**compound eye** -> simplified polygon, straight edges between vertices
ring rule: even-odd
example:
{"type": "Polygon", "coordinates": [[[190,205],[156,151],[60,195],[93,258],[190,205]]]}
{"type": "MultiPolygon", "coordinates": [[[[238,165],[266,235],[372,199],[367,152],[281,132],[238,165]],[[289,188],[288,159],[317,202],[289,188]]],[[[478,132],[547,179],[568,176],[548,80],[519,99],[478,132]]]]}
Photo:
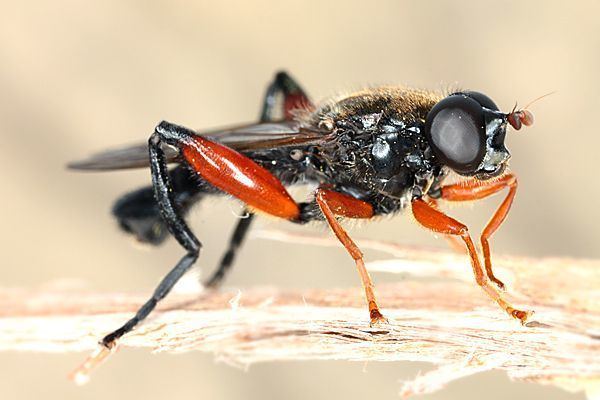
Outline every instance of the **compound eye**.
{"type": "Polygon", "coordinates": [[[491,110],[498,111],[499,111],[499,107],[495,104],[493,100],[486,95],[482,93],[474,91],[467,91],[469,92],[465,92],[465,94],[478,102],[481,106],[491,110]]]}
{"type": "Polygon", "coordinates": [[[486,142],[485,127],[482,106],[475,100],[464,94],[456,94],[448,97],[436,104],[427,115],[425,129],[426,136],[435,154],[441,162],[459,173],[466,174],[474,173],[484,158],[486,142]]]}

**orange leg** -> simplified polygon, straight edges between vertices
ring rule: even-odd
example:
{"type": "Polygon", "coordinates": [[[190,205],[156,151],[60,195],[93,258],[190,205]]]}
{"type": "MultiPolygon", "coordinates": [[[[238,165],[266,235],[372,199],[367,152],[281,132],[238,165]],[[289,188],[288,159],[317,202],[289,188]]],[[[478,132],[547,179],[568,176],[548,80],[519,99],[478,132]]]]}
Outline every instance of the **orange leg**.
{"type": "Polygon", "coordinates": [[[441,212],[420,198],[412,201],[412,211],[417,221],[425,227],[435,232],[461,237],[467,247],[476,281],[490,297],[500,305],[508,314],[524,323],[530,315],[530,312],[516,309],[508,302],[504,299],[501,293],[490,283],[485,274],[478,256],[473,242],[466,226],[458,221],[441,212]]]}
{"type": "Polygon", "coordinates": [[[489,240],[493,233],[498,229],[505,219],[509,211],[516,193],[517,187],[517,177],[513,174],[506,174],[498,179],[490,181],[469,181],[462,183],[444,186],[441,189],[441,198],[450,201],[461,201],[476,200],[484,198],[496,193],[505,188],[509,187],[509,192],[486,226],[482,233],[480,238],[484,259],[485,268],[488,278],[502,289],[506,286],[493,274],[490,249],[489,240]]]}
{"type": "MultiPolygon", "coordinates": [[[[464,246],[460,239],[459,240],[456,236],[448,235],[443,235],[451,249],[459,253],[463,253],[464,251],[464,246]]],[[[429,199],[430,205],[435,208],[435,209],[440,210],[439,205],[436,199],[429,199]]]]}
{"type": "Polygon", "coordinates": [[[381,323],[387,322],[387,320],[381,313],[375,297],[374,289],[374,285],[368,272],[365,267],[362,253],[356,244],[338,222],[335,216],[340,216],[352,218],[369,218],[373,216],[373,210],[370,204],[352,197],[322,188],[318,188],[316,192],[315,198],[327,221],[337,237],[355,261],[365,292],[367,302],[372,326],[381,323]]]}

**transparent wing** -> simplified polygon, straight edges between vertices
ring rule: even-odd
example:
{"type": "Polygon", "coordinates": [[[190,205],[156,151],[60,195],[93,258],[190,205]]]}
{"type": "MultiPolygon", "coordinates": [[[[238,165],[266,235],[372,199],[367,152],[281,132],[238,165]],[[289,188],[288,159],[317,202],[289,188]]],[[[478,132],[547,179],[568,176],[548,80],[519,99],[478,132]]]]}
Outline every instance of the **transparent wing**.
{"type": "MultiPolygon", "coordinates": [[[[96,171],[103,170],[112,170],[127,169],[147,167],[149,163],[148,145],[144,143],[108,150],[94,154],[87,158],[80,160],[68,163],[67,167],[71,169],[96,171]]],[[[175,161],[178,156],[178,152],[174,149],[169,147],[165,149],[165,155],[169,163],[175,161]]]]}
{"type": "MultiPolygon", "coordinates": [[[[303,144],[317,144],[327,136],[325,132],[304,128],[294,121],[282,121],[244,125],[225,129],[199,132],[198,134],[204,136],[238,151],[246,151],[287,147],[303,144]]],[[[68,168],[79,170],[116,170],[148,167],[149,163],[147,144],[142,143],[109,150],[95,154],[85,159],[69,163],[68,168]]],[[[166,159],[169,163],[181,161],[178,150],[166,145],[164,149],[166,159]]]]}

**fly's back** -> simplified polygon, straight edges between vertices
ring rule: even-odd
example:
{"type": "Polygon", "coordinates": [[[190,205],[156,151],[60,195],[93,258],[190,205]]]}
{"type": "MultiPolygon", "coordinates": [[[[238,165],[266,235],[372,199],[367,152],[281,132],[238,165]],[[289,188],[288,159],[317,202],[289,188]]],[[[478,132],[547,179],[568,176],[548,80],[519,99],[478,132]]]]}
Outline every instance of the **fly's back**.
{"type": "Polygon", "coordinates": [[[431,92],[397,87],[381,87],[357,92],[326,103],[312,114],[310,124],[314,126],[326,127],[332,131],[331,140],[320,146],[319,158],[323,159],[328,167],[327,175],[336,189],[367,200],[375,200],[379,208],[376,213],[385,214],[403,208],[414,195],[420,196],[428,190],[435,178],[441,174],[441,168],[433,161],[433,155],[423,132],[426,116],[430,109],[443,97],[439,94],[431,92]]]}

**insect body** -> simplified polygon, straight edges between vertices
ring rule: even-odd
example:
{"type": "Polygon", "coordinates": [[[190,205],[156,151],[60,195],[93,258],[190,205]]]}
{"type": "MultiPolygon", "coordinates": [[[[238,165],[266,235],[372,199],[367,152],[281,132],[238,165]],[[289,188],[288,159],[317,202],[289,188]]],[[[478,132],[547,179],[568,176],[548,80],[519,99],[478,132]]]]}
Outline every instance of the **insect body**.
{"type": "Polygon", "coordinates": [[[509,315],[524,322],[530,313],[516,309],[505,300],[497,287],[504,286],[493,274],[488,240],[507,216],[517,189],[516,176],[504,171],[510,156],[504,144],[507,124],[517,129],[532,122],[532,114],[524,109],[503,114],[491,99],[478,92],[464,91],[448,95],[397,87],[381,87],[358,92],[315,106],[296,82],[284,73],[278,73],[267,91],[259,123],[211,132],[199,133],[168,122],[160,122],[147,144],[103,153],[70,165],[74,169],[105,170],[150,166],[153,186],[134,191],[117,201],[113,210],[122,228],[144,242],[159,244],[169,231],[187,252],[160,283],[152,296],[127,323],[104,338],[101,343],[108,348],[145,318],[198,258],[201,244],[182,218],[192,204],[209,195],[230,194],[245,203],[250,216],[239,221],[219,267],[206,285],[217,286],[230,267],[256,213],[265,213],[300,224],[316,220],[325,220],[355,261],[364,287],[372,325],[385,321],[377,302],[372,281],[363,263],[362,253],[338,222],[338,217],[367,219],[397,212],[409,206],[418,222],[430,230],[462,239],[469,255],[476,281],[509,315]],[[481,199],[505,189],[509,192],[481,235],[482,259],[478,255],[467,227],[438,209],[437,200],[462,201],[481,199]],[[296,202],[285,188],[299,183],[313,183],[316,189],[312,198],[304,202],[296,202]],[[464,183],[445,185],[443,180],[451,171],[467,178],[464,183]],[[167,163],[177,164],[169,170],[167,163]]]}

